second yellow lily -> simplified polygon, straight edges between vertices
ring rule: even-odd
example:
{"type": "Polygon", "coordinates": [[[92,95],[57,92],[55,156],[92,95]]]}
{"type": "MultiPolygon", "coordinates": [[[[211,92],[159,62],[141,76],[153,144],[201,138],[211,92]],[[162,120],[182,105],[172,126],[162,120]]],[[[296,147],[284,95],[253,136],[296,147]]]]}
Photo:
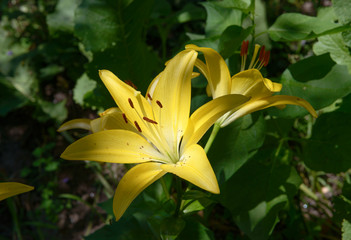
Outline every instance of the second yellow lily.
{"type": "Polygon", "coordinates": [[[307,101],[298,97],[281,95],[272,95],[275,93],[280,91],[283,86],[279,83],[275,83],[268,79],[263,77],[259,70],[260,68],[268,63],[269,56],[269,52],[265,52],[264,48],[261,48],[261,51],[257,60],[256,59],[260,46],[256,44],[253,57],[247,71],[245,69],[248,42],[244,42],[242,52],[241,50],[242,60],[242,71],[231,77],[229,70],[224,60],[219,53],[212,49],[211,48],[201,47],[191,44],[186,46],[186,49],[190,49],[203,52],[206,63],[199,59],[196,60],[196,66],[208,81],[208,92],[214,99],[229,94],[241,94],[252,98],[244,104],[238,110],[234,105],[233,111],[229,111],[220,118],[217,122],[223,128],[235,120],[247,114],[270,107],[275,106],[282,108],[287,104],[298,105],[303,107],[308,110],[313,117],[317,117],[317,113],[307,101]],[[254,69],[256,65],[258,69],[254,69]]]}

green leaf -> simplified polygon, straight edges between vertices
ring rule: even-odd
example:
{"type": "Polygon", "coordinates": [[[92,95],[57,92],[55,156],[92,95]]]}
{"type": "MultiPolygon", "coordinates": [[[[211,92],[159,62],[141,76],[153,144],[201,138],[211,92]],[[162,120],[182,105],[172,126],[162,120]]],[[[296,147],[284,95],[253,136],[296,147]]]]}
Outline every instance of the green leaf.
{"type": "Polygon", "coordinates": [[[350,156],[351,152],[350,147],[350,143],[351,128],[349,119],[351,118],[351,114],[342,112],[334,112],[321,115],[317,120],[313,128],[313,133],[311,138],[306,143],[304,147],[305,158],[304,160],[307,166],[312,169],[318,171],[322,171],[330,173],[337,173],[349,170],[351,167],[350,156]]]}
{"type": "Polygon", "coordinates": [[[68,112],[65,106],[66,102],[66,100],[60,101],[62,102],[54,103],[50,102],[39,99],[37,103],[40,106],[41,110],[48,116],[46,116],[41,113],[37,113],[37,114],[36,118],[40,121],[47,121],[48,119],[48,117],[52,119],[55,119],[58,123],[62,123],[67,117],[68,112]]]}
{"type": "Polygon", "coordinates": [[[288,203],[288,199],[292,199],[297,192],[298,187],[301,183],[301,179],[298,175],[295,169],[289,166],[289,162],[291,158],[289,150],[284,151],[280,148],[280,153],[269,145],[264,145],[251,160],[245,163],[226,183],[221,186],[221,194],[219,197],[220,202],[231,212],[237,225],[252,239],[267,239],[276,224],[279,220],[278,213],[286,207],[288,203]]]}
{"type": "Polygon", "coordinates": [[[47,22],[50,32],[61,31],[73,32],[74,26],[74,12],[78,5],[80,1],[81,0],[59,0],[56,6],[56,8],[54,12],[47,15],[47,22]]]}
{"type": "Polygon", "coordinates": [[[106,225],[92,234],[85,238],[85,240],[113,240],[118,239],[122,240],[143,239],[157,239],[152,235],[151,231],[149,232],[145,231],[141,226],[139,222],[133,217],[129,218],[123,218],[117,222],[114,222],[110,225],[106,225]]]}
{"type": "Polygon", "coordinates": [[[351,55],[349,50],[345,43],[341,33],[335,33],[337,34],[332,34],[324,36],[322,36],[318,38],[318,42],[314,44],[313,49],[316,55],[320,55],[326,53],[330,53],[331,58],[337,63],[341,65],[346,65],[350,73],[351,73],[351,55]]]}
{"type": "Polygon", "coordinates": [[[225,0],[217,2],[216,3],[217,5],[225,8],[236,8],[242,10],[248,10],[253,8],[254,0],[234,0],[236,1],[230,0],[225,0]]]}
{"type": "Polygon", "coordinates": [[[185,218],[186,223],[185,227],[178,237],[177,240],[193,240],[197,239],[206,240],[213,240],[214,238],[214,234],[207,228],[194,218],[190,217],[186,217],[188,218],[185,218]]]}
{"type": "Polygon", "coordinates": [[[97,84],[96,81],[92,80],[84,73],[77,81],[77,82],[73,90],[73,97],[74,101],[82,106],[84,105],[84,103],[85,95],[92,92],[96,87],[97,84]]]}
{"type": "Polygon", "coordinates": [[[1,97],[0,106],[0,116],[4,116],[9,112],[16,109],[21,107],[28,103],[28,99],[26,98],[20,93],[10,84],[9,84],[7,80],[2,77],[0,77],[0,93],[1,97]]]}
{"type": "MultiPolygon", "coordinates": [[[[335,64],[325,56],[314,57],[313,61],[306,59],[299,62],[297,67],[293,65],[283,72],[281,79],[283,86],[282,91],[277,94],[281,95],[287,95],[300,97],[306,100],[316,109],[320,109],[330,105],[338,99],[348,95],[351,91],[351,76],[345,66],[335,64]],[[322,70],[312,72],[309,67],[310,66],[314,69],[319,67],[315,64],[310,64],[312,62],[320,63],[323,68],[322,70]],[[327,73],[325,74],[325,69],[332,69],[327,73]],[[303,82],[299,82],[300,78],[303,82]]],[[[268,110],[271,115],[288,118],[293,118],[303,116],[307,114],[307,111],[303,108],[299,106],[287,105],[286,109],[280,110],[275,108],[271,108],[268,110]]]]}
{"type": "Polygon", "coordinates": [[[351,238],[351,224],[348,220],[344,219],[342,225],[342,240],[350,240],[351,238]]]}
{"type": "Polygon", "coordinates": [[[335,14],[338,18],[343,24],[350,23],[351,21],[350,11],[351,7],[351,0],[333,0],[333,7],[335,14]]]}
{"type": "Polygon", "coordinates": [[[231,56],[235,53],[235,51],[239,49],[242,43],[249,35],[252,31],[253,27],[249,27],[245,29],[239,26],[229,26],[223,33],[220,38],[218,47],[220,53],[224,59],[225,59],[231,56]]]}
{"type": "Polygon", "coordinates": [[[285,13],[278,17],[274,24],[270,27],[268,31],[270,36],[272,40],[277,41],[295,41],[314,38],[320,36],[332,33],[341,32],[347,29],[350,29],[350,26],[344,26],[324,18],[323,16],[317,17],[312,17],[297,13],[285,13]]]}
{"type": "Polygon", "coordinates": [[[120,79],[132,81],[141,91],[145,91],[152,78],[160,71],[159,67],[162,66],[154,53],[150,51],[146,43],[145,35],[143,31],[152,9],[153,4],[153,0],[135,0],[127,4],[122,1],[100,0],[83,0],[76,11],[75,29],[75,33],[83,43],[86,50],[93,52],[93,57],[91,62],[86,65],[87,73],[91,79],[98,79],[98,70],[107,69],[115,73],[120,79]]]}
{"type": "Polygon", "coordinates": [[[215,140],[208,153],[208,157],[211,162],[220,184],[224,182],[234,174],[250,157],[254,155],[257,150],[263,143],[265,136],[265,122],[262,115],[248,115],[238,120],[226,127],[220,130],[215,140]]]}
{"type": "Polygon", "coordinates": [[[204,2],[206,3],[201,3],[205,8],[207,13],[206,28],[205,26],[206,37],[220,36],[228,26],[234,25],[241,26],[242,11],[232,8],[224,7],[219,4],[215,2],[204,2]]]}

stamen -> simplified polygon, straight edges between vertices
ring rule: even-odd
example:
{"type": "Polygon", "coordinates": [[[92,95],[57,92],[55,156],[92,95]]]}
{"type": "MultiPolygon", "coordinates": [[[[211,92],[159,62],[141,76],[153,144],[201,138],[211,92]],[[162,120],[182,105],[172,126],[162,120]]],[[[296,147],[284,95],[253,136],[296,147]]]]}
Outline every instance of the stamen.
{"type": "Polygon", "coordinates": [[[138,123],[136,122],[138,121],[134,121],[134,123],[136,127],[139,132],[143,132],[142,131],[138,123]]]}
{"type": "Polygon", "coordinates": [[[255,44],[255,46],[254,53],[252,58],[248,69],[251,69],[254,63],[257,56],[258,50],[260,49],[260,45],[259,44],[255,44]]]}
{"type": "Polygon", "coordinates": [[[266,67],[268,65],[270,57],[270,51],[267,51],[264,58],[263,62],[264,62],[263,66],[266,67]]]}
{"type": "Polygon", "coordinates": [[[153,120],[146,117],[143,117],[144,120],[150,123],[155,124],[159,124],[157,122],[153,120]]]}
{"type": "Polygon", "coordinates": [[[130,80],[126,80],[125,83],[132,87],[132,88],[137,89],[136,85],[130,80]]]}
{"type": "Polygon", "coordinates": [[[152,102],[152,98],[150,94],[148,93],[147,92],[147,96],[152,102]]]}
{"type": "Polygon", "coordinates": [[[134,108],[134,105],[131,99],[129,98],[128,97],[128,101],[131,107],[134,108]]]}
{"type": "Polygon", "coordinates": [[[128,120],[125,114],[123,113],[122,115],[125,122],[126,123],[128,123],[128,120]]]}
{"type": "Polygon", "coordinates": [[[159,100],[156,100],[156,102],[160,108],[163,108],[163,106],[159,100]]]}
{"type": "Polygon", "coordinates": [[[259,61],[262,61],[265,55],[265,46],[262,46],[261,50],[260,51],[259,57],[259,61]]]}
{"type": "Polygon", "coordinates": [[[241,54],[240,52],[241,58],[241,71],[243,71],[245,69],[247,56],[248,51],[249,41],[247,40],[248,41],[243,41],[241,48],[241,54]]]}

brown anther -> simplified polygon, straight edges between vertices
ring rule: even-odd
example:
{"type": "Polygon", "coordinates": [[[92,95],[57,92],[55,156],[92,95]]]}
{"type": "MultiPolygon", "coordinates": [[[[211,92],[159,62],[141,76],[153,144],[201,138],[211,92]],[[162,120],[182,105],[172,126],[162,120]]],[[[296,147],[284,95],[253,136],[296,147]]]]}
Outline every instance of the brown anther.
{"type": "Polygon", "coordinates": [[[246,41],[243,41],[241,46],[241,50],[240,55],[242,58],[244,55],[245,48],[246,42],[246,41]]]}
{"type": "Polygon", "coordinates": [[[249,40],[243,42],[246,44],[244,46],[243,55],[247,55],[248,52],[249,40]]]}
{"type": "Polygon", "coordinates": [[[128,123],[128,120],[125,114],[123,113],[122,115],[125,122],[126,123],[128,123]]]}
{"type": "Polygon", "coordinates": [[[150,94],[148,93],[147,92],[147,96],[152,102],[152,98],[150,94]]]}
{"type": "Polygon", "coordinates": [[[127,80],[124,82],[135,89],[137,89],[136,85],[134,84],[133,83],[131,80],[127,80]]]}
{"type": "Polygon", "coordinates": [[[138,123],[136,122],[138,121],[134,121],[134,123],[136,127],[139,132],[143,132],[142,131],[138,123]]]}
{"type": "Polygon", "coordinates": [[[163,106],[159,100],[156,100],[156,102],[160,108],[163,108],[163,106]]]}
{"type": "Polygon", "coordinates": [[[146,117],[143,117],[144,120],[150,123],[155,124],[159,124],[157,122],[153,120],[146,117]]]}
{"type": "Polygon", "coordinates": [[[131,99],[129,98],[128,97],[128,101],[131,107],[134,108],[134,105],[131,99]]]}
{"type": "Polygon", "coordinates": [[[260,50],[259,59],[259,61],[263,61],[265,56],[265,46],[262,46],[260,50]]]}
{"type": "Polygon", "coordinates": [[[270,51],[267,51],[264,57],[263,64],[264,62],[263,66],[266,67],[268,65],[270,57],[270,51]]]}

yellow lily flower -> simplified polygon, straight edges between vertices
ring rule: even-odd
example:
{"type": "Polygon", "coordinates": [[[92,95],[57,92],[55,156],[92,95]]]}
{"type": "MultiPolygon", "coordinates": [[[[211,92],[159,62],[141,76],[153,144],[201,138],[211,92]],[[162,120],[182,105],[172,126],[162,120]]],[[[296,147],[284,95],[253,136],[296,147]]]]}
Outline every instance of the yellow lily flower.
{"type": "Polygon", "coordinates": [[[0,183],[0,201],[13,196],[26,192],[30,191],[34,189],[34,187],[19,183],[15,182],[4,182],[0,183]]]}
{"type": "Polygon", "coordinates": [[[247,114],[270,107],[275,106],[279,108],[284,108],[286,104],[298,105],[303,107],[308,110],[313,117],[317,117],[317,113],[307,101],[298,97],[281,95],[272,95],[275,93],[280,91],[282,87],[282,84],[273,82],[270,80],[262,76],[259,69],[267,64],[269,59],[269,52],[265,52],[264,47],[261,48],[261,51],[257,60],[256,59],[260,46],[256,43],[254,54],[248,70],[244,70],[246,61],[248,42],[244,42],[241,53],[242,57],[242,71],[231,77],[229,70],[224,60],[218,52],[210,48],[201,47],[191,44],[186,46],[186,49],[191,49],[203,52],[206,63],[197,58],[195,65],[208,81],[208,92],[214,99],[227,94],[240,94],[251,97],[251,99],[240,107],[240,109],[234,109],[234,111],[229,111],[220,118],[217,122],[222,128],[239,118],[247,114]]]}
{"type": "Polygon", "coordinates": [[[142,96],[140,92],[122,81],[111,72],[106,70],[99,71],[100,77],[111,94],[122,113],[123,118],[126,122],[134,127],[134,131],[122,129],[115,129],[96,132],[81,139],[68,146],[61,157],[68,160],[85,160],[118,163],[138,163],[125,174],[119,183],[114,196],[113,207],[116,220],[120,218],[130,204],[140,192],[167,173],[172,173],[207,191],[218,194],[220,190],[214,173],[203,148],[196,144],[214,122],[227,111],[246,102],[249,98],[242,95],[226,95],[209,102],[198,109],[189,118],[191,97],[191,80],[193,69],[197,56],[197,52],[193,50],[186,50],[181,52],[168,62],[164,70],[153,80],[148,89],[146,97],[142,96]]]}

